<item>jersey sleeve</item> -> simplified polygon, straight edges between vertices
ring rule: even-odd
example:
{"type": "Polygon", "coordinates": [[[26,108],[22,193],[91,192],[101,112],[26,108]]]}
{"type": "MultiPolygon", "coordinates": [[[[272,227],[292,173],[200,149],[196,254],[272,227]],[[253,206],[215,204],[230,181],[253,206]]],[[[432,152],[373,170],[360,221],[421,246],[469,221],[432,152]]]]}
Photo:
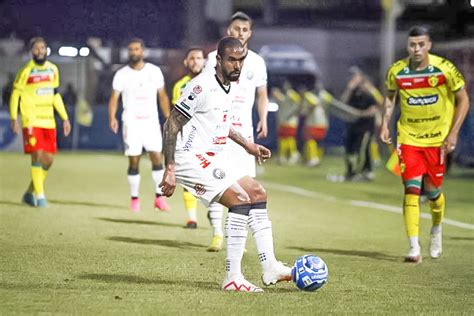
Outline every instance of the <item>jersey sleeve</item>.
{"type": "Polygon", "coordinates": [[[58,67],[55,64],[53,68],[54,72],[54,76],[53,87],[55,89],[59,88],[60,84],[60,80],[58,67]]]}
{"type": "Polygon", "coordinates": [[[123,77],[120,72],[121,71],[117,71],[114,76],[112,86],[113,90],[114,90],[121,93],[122,91],[123,93],[123,85],[124,87],[123,77]]]}
{"type": "Polygon", "coordinates": [[[22,92],[26,85],[28,77],[29,72],[29,68],[27,67],[23,67],[17,74],[13,84],[12,94],[11,94],[9,106],[10,114],[12,120],[16,120],[18,116],[18,112],[20,97],[22,92]]]}
{"type": "Polygon", "coordinates": [[[267,71],[265,63],[262,57],[259,60],[256,77],[255,84],[256,87],[260,87],[266,85],[267,83],[267,71]]]}
{"type": "Polygon", "coordinates": [[[446,60],[446,69],[447,67],[446,76],[447,82],[449,87],[451,91],[456,92],[458,91],[465,86],[465,82],[464,77],[454,64],[449,61],[446,60]]]}
{"type": "Polygon", "coordinates": [[[396,83],[396,76],[394,67],[392,66],[388,71],[386,77],[385,86],[388,91],[395,91],[399,88],[398,87],[396,83]]]}
{"type": "Polygon", "coordinates": [[[196,83],[192,84],[188,84],[184,89],[181,96],[175,104],[175,109],[179,111],[183,115],[190,120],[195,113],[200,110],[205,102],[206,93],[200,85],[196,83]]]}
{"type": "Polygon", "coordinates": [[[158,90],[163,88],[165,85],[164,77],[162,72],[160,68],[158,67],[156,67],[155,81],[156,87],[158,90]]]}

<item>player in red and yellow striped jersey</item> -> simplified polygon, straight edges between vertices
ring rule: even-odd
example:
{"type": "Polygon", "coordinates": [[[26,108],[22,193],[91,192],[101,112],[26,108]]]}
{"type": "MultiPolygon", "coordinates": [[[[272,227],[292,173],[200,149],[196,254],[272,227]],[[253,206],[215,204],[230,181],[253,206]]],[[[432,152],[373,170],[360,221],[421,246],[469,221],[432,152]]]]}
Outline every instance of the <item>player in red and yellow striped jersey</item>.
{"type": "Polygon", "coordinates": [[[53,162],[53,155],[57,152],[56,141],[56,125],[54,115],[55,109],[63,121],[64,136],[70,133],[71,128],[67,113],[61,96],[58,91],[59,83],[59,74],[57,66],[46,60],[47,52],[46,43],[43,38],[35,37],[30,42],[32,59],[20,69],[16,76],[10,101],[11,126],[14,133],[19,133],[20,127],[18,120],[18,108],[20,111],[23,131],[24,147],[24,152],[31,155],[31,171],[32,181],[22,200],[32,206],[43,207],[47,205],[44,193],[44,183],[47,173],[53,162]]]}
{"type": "MultiPolygon", "coordinates": [[[[204,50],[200,48],[189,48],[186,54],[185,58],[183,62],[188,72],[184,77],[177,81],[173,87],[172,100],[173,106],[178,100],[181,96],[181,92],[188,82],[200,73],[204,67],[205,61],[204,50]]],[[[188,215],[188,219],[185,228],[190,228],[192,229],[197,228],[197,216],[196,212],[197,206],[197,199],[190,193],[184,188],[183,194],[184,204],[188,215]]]]}
{"type": "Polygon", "coordinates": [[[431,201],[430,205],[432,217],[430,252],[431,258],[440,258],[442,251],[441,225],[445,208],[445,199],[441,189],[445,168],[445,154],[454,151],[458,138],[459,131],[469,109],[469,101],[465,86],[464,78],[454,64],[447,60],[429,53],[432,44],[427,28],[417,26],[410,30],[408,36],[408,58],[400,60],[393,64],[387,74],[386,85],[388,93],[384,101],[385,112],[380,133],[381,140],[386,143],[392,143],[388,126],[393,114],[397,95],[399,95],[401,107],[401,114],[397,124],[398,135],[397,139],[399,156],[401,163],[401,171],[405,189],[404,204],[403,209],[407,234],[409,238],[410,249],[405,261],[417,263],[421,262],[421,248],[419,244],[419,199],[422,183],[425,193],[431,201]]]}

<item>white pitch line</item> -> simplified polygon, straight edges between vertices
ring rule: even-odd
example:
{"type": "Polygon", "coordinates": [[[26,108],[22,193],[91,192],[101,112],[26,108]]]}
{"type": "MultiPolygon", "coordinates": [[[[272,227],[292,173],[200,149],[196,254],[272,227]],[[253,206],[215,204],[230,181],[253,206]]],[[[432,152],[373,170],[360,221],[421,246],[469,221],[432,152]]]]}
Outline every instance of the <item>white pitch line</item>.
{"type": "MultiPolygon", "coordinates": [[[[330,202],[338,201],[339,202],[348,203],[351,205],[359,207],[364,207],[386,211],[399,214],[403,214],[402,208],[400,207],[384,204],[367,201],[355,200],[349,200],[339,199],[333,196],[316,192],[293,186],[270,182],[263,182],[267,187],[275,189],[282,191],[287,192],[306,197],[313,198],[330,202]]],[[[474,225],[446,218],[444,218],[443,223],[457,227],[467,229],[474,230],[474,225]]],[[[431,219],[431,215],[427,213],[421,213],[421,217],[425,219],[431,219]]]]}

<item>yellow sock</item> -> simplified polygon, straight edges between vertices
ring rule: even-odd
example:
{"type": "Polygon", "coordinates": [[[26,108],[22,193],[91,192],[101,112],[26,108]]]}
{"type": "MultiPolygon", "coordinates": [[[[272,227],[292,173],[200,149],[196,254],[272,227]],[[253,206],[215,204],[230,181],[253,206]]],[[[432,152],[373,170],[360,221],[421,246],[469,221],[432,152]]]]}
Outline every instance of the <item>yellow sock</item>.
{"type": "Polygon", "coordinates": [[[377,142],[376,141],[372,141],[370,145],[370,152],[372,159],[375,162],[373,163],[378,163],[381,161],[381,157],[379,149],[379,146],[377,142]]]}
{"type": "Polygon", "coordinates": [[[44,182],[42,166],[38,163],[32,163],[31,169],[31,173],[33,186],[33,190],[35,195],[40,198],[44,198],[44,186],[43,182],[44,182]]]}
{"type": "Polygon", "coordinates": [[[419,195],[413,194],[405,194],[404,201],[403,210],[405,225],[408,237],[417,237],[419,234],[419,222],[420,214],[419,199],[419,195]]]}
{"type": "Polygon", "coordinates": [[[442,222],[444,216],[445,210],[445,198],[443,193],[440,193],[439,197],[435,200],[434,201],[430,201],[430,206],[432,218],[432,222],[433,226],[436,225],[440,225],[442,222]]]}
{"type": "Polygon", "coordinates": [[[298,152],[296,140],[294,137],[289,137],[288,140],[288,149],[290,154],[291,155],[289,156],[298,154],[298,152]]]}
{"type": "Polygon", "coordinates": [[[43,181],[43,183],[46,179],[48,174],[48,170],[43,168],[42,167],[43,181]]]}
{"type": "Polygon", "coordinates": [[[288,149],[287,143],[288,145],[287,138],[285,138],[281,137],[279,140],[279,157],[287,158],[286,154],[288,149]]]}
{"type": "Polygon", "coordinates": [[[307,159],[310,160],[317,158],[319,158],[318,151],[318,146],[316,141],[314,140],[310,140],[306,142],[306,147],[307,159]]]}
{"type": "Polygon", "coordinates": [[[188,220],[196,222],[197,220],[196,210],[197,206],[197,200],[192,194],[187,191],[183,191],[183,197],[185,208],[188,214],[188,220]]]}

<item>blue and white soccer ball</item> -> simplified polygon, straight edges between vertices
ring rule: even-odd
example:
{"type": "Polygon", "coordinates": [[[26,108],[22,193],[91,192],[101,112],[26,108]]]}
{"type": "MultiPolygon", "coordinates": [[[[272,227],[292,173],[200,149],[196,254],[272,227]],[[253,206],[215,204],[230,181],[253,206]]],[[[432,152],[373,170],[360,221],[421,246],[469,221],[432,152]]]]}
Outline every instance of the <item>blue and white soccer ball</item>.
{"type": "Polygon", "coordinates": [[[304,291],[315,291],[321,288],[328,280],[328,268],[325,262],[320,258],[314,255],[309,254],[300,257],[296,259],[295,263],[292,269],[292,280],[296,285],[300,289],[304,291]]]}

